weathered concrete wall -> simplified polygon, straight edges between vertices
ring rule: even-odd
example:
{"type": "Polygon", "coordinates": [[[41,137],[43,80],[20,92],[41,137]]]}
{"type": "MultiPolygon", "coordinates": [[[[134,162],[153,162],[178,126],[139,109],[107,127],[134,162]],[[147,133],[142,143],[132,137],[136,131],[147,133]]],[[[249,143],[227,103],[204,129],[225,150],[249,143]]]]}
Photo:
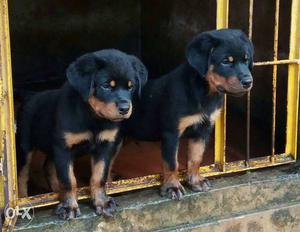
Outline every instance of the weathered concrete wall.
{"type": "Polygon", "coordinates": [[[183,226],[167,229],[169,230],[161,230],[161,232],[166,231],[178,231],[205,232],[296,232],[300,230],[300,203],[295,205],[288,205],[281,207],[266,210],[242,215],[238,215],[232,218],[225,219],[200,225],[196,223],[185,226],[183,226]]]}
{"type": "MultiPolygon", "coordinates": [[[[113,218],[107,219],[96,216],[87,204],[80,203],[81,210],[83,214],[80,218],[67,222],[60,220],[55,216],[51,216],[52,210],[47,210],[37,211],[35,218],[28,228],[22,231],[124,231],[145,231],[163,229],[167,231],[171,229],[198,226],[204,226],[211,222],[211,228],[217,227],[220,220],[229,219],[233,224],[236,216],[286,207],[290,205],[298,205],[297,211],[288,213],[272,213],[271,221],[265,221],[274,227],[278,226],[287,230],[281,231],[293,231],[288,229],[292,226],[299,226],[300,218],[299,208],[300,200],[300,184],[299,167],[292,168],[290,166],[280,170],[272,169],[246,174],[241,176],[223,178],[212,181],[213,187],[211,191],[204,193],[198,193],[188,192],[181,201],[174,201],[160,197],[157,190],[145,190],[116,197],[117,203],[119,204],[118,211],[113,218]]],[[[263,221],[259,218],[252,219],[259,224],[263,221]]],[[[16,229],[20,228],[21,224],[17,224],[16,229]]],[[[266,217],[270,217],[269,213],[266,217]]]]}

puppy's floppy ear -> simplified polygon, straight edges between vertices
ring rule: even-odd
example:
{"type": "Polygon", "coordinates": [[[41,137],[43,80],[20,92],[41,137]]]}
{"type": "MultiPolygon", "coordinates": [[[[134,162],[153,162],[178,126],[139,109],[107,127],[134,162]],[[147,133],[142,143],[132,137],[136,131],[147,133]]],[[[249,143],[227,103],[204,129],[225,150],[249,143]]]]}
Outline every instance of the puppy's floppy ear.
{"type": "Polygon", "coordinates": [[[132,55],[129,55],[131,62],[133,68],[135,72],[135,75],[137,86],[136,90],[137,89],[139,97],[141,96],[141,90],[142,88],[146,83],[148,79],[148,72],[146,68],[142,62],[136,57],[132,55]]]}
{"type": "Polygon", "coordinates": [[[98,70],[104,66],[104,62],[98,59],[94,54],[90,53],[89,53],[80,57],[72,63],[69,66],[66,71],[66,75],[69,82],[75,90],[79,92],[82,96],[84,100],[87,100],[91,93],[93,86],[93,78],[95,74],[98,70]]]}
{"type": "Polygon", "coordinates": [[[213,36],[211,32],[204,32],[195,37],[188,45],[186,49],[186,57],[188,62],[193,68],[197,70],[200,75],[201,76],[205,76],[207,72],[209,63],[210,54],[212,50],[216,45],[217,43],[217,39],[213,37],[213,36]]]}

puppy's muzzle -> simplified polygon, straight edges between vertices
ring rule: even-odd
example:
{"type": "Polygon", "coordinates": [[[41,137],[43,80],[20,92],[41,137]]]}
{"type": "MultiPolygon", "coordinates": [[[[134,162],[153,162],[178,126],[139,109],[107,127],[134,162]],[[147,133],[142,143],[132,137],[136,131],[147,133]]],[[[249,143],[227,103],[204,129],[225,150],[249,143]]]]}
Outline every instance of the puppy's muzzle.
{"type": "Polygon", "coordinates": [[[252,79],[248,78],[249,79],[245,79],[241,80],[241,84],[245,90],[247,90],[251,89],[253,83],[252,79]]]}
{"type": "Polygon", "coordinates": [[[119,112],[121,115],[125,115],[129,112],[130,108],[130,102],[125,100],[122,101],[121,100],[118,104],[117,102],[117,107],[119,112]]]}

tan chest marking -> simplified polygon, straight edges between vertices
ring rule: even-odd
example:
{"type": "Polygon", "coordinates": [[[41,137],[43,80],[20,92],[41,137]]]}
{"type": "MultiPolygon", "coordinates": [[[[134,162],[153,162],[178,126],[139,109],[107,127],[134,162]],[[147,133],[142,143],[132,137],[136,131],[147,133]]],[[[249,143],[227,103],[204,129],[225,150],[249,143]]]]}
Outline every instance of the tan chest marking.
{"type": "Polygon", "coordinates": [[[204,121],[205,117],[205,115],[201,113],[197,114],[196,114],[188,116],[183,117],[179,120],[178,131],[179,129],[179,134],[182,135],[182,134],[186,129],[188,127],[196,124],[201,123],[204,121]]]}
{"type": "Polygon", "coordinates": [[[214,124],[216,119],[218,118],[221,112],[221,109],[218,109],[214,111],[210,116],[210,120],[211,124],[214,124]]]}
{"type": "Polygon", "coordinates": [[[104,130],[99,133],[98,133],[97,137],[97,141],[105,141],[114,142],[116,138],[118,131],[118,129],[107,129],[109,130],[104,130]]]}
{"type": "Polygon", "coordinates": [[[88,141],[88,140],[92,139],[93,136],[91,131],[86,131],[84,132],[77,133],[69,132],[65,132],[64,135],[65,142],[67,147],[72,148],[72,146],[73,146],[80,143],[84,141],[88,141]]]}

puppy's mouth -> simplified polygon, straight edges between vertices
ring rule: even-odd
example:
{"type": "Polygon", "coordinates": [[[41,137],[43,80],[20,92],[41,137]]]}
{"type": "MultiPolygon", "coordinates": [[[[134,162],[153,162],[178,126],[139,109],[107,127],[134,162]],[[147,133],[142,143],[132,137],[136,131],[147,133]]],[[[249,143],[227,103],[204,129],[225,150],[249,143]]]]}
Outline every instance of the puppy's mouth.
{"type": "Polygon", "coordinates": [[[216,88],[219,93],[225,94],[235,97],[240,97],[242,96],[250,90],[245,90],[236,92],[232,92],[228,91],[221,86],[217,86],[216,88]]]}
{"type": "Polygon", "coordinates": [[[93,111],[96,116],[96,117],[109,120],[113,122],[120,122],[124,120],[129,118],[130,117],[126,115],[122,116],[111,117],[107,115],[105,115],[102,113],[98,111],[94,111],[93,109],[93,111]]]}
{"type": "Polygon", "coordinates": [[[100,100],[93,96],[92,96],[88,99],[88,103],[94,115],[98,118],[106,119],[115,122],[119,122],[130,117],[132,110],[131,112],[132,107],[130,103],[130,108],[127,113],[123,114],[120,113],[115,103],[107,103],[100,100]]]}
{"type": "Polygon", "coordinates": [[[119,122],[125,119],[126,118],[120,118],[122,117],[118,118],[117,117],[115,118],[110,118],[107,116],[106,116],[100,112],[98,112],[94,111],[96,117],[103,119],[105,119],[109,120],[113,122],[119,122]]]}

